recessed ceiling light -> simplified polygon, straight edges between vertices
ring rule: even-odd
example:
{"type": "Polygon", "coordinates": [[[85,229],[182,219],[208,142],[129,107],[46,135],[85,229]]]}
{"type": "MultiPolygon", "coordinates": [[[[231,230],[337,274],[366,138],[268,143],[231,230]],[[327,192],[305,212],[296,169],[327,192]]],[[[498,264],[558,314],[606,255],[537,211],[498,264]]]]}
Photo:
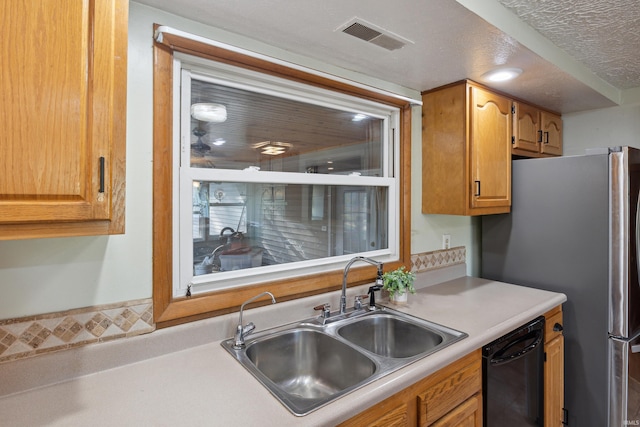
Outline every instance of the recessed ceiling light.
{"type": "Polygon", "coordinates": [[[500,69],[496,69],[488,72],[482,75],[482,79],[493,82],[502,82],[510,80],[515,78],[519,76],[524,70],[517,68],[504,68],[500,69]]]}

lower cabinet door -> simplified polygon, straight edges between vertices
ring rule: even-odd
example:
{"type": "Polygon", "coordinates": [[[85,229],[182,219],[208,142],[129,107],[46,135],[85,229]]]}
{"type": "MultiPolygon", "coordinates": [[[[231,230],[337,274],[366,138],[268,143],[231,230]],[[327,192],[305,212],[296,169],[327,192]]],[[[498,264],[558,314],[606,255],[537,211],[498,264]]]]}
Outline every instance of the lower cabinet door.
{"type": "Polygon", "coordinates": [[[545,391],[545,421],[544,425],[550,427],[563,427],[564,386],[564,336],[560,335],[545,345],[546,359],[544,371],[545,391]]]}
{"type": "Polygon", "coordinates": [[[403,404],[395,409],[389,412],[376,421],[369,424],[368,425],[372,427],[404,427],[408,425],[408,416],[407,414],[408,408],[406,404],[403,404]]]}
{"type": "Polygon", "coordinates": [[[424,426],[429,426],[446,416],[472,398],[481,391],[482,385],[482,371],[480,358],[467,365],[448,366],[439,372],[447,375],[439,378],[439,381],[433,384],[423,392],[418,395],[418,411],[419,425],[424,426]]]}
{"type": "Polygon", "coordinates": [[[482,427],[482,394],[477,394],[468,399],[450,412],[431,425],[434,427],[482,427]]]}

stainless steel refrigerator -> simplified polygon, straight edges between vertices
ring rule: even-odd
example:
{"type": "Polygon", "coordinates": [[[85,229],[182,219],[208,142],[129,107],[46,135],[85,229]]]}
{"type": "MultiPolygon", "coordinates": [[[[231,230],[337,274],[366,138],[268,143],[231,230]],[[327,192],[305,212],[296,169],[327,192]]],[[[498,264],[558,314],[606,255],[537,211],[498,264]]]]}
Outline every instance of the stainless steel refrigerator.
{"type": "Polygon", "coordinates": [[[640,287],[638,283],[638,264],[639,232],[640,150],[627,147],[615,147],[592,151],[586,155],[554,158],[514,160],[512,170],[512,210],[510,214],[482,216],[482,277],[565,293],[568,299],[564,306],[565,366],[565,416],[569,426],[582,427],[620,427],[640,424],[640,287]]]}

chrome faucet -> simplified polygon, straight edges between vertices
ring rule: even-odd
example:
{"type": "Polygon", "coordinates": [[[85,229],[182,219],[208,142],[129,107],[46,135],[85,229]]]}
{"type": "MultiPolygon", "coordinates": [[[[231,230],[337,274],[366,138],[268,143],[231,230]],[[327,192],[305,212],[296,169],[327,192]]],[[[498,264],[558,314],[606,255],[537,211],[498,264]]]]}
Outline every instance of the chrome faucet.
{"type": "Polygon", "coordinates": [[[377,266],[378,270],[377,272],[376,285],[382,286],[383,263],[379,262],[367,257],[358,256],[353,258],[349,261],[345,267],[343,277],[342,290],[340,302],[340,309],[339,313],[343,315],[346,311],[346,293],[347,275],[351,265],[357,261],[361,261],[366,262],[372,265],[377,266]]]}
{"type": "Polygon", "coordinates": [[[275,297],[269,292],[263,292],[246,301],[242,304],[240,309],[239,316],[239,320],[234,337],[234,343],[232,347],[237,350],[245,347],[244,338],[251,333],[255,329],[255,325],[251,322],[243,326],[243,322],[242,318],[245,305],[263,296],[268,295],[271,297],[272,303],[273,304],[277,303],[275,297]]]}

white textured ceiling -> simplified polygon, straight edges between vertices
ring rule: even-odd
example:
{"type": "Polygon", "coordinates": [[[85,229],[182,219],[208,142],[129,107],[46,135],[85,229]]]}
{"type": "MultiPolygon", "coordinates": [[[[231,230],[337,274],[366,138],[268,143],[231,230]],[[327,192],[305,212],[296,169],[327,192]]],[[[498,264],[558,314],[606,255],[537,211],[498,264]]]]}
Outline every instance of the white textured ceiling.
{"type": "Polygon", "coordinates": [[[564,113],[640,102],[639,0],[596,1],[580,0],[396,0],[325,0],[312,2],[305,0],[135,0],[140,3],[256,40],[322,64],[329,64],[419,91],[425,90],[465,78],[480,81],[483,73],[498,66],[520,67],[525,72],[513,82],[490,86],[550,109],[564,113]],[[355,16],[413,42],[398,50],[390,51],[336,31],[355,16]]]}
{"type": "Polygon", "coordinates": [[[616,0],[602,1],[584,0],[546,0],[542,1],[518,0],[499,0],[500,3],[577,61],[582,63],[602,79],[621,89],[631,89],[640,86],[640,0],[616,0]]]}

